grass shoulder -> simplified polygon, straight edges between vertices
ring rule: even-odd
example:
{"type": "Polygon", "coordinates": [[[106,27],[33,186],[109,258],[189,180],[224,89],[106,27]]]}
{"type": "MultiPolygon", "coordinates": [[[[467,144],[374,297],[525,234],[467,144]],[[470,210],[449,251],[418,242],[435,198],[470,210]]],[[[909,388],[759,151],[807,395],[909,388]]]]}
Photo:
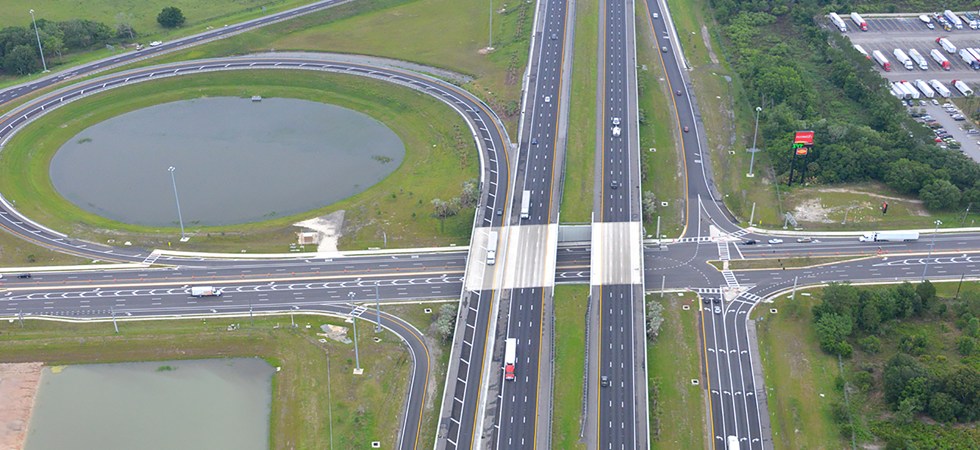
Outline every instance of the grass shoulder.
{"type": "Polygon", "coordinates": [[[257,318],[253,326],[247,318],[225,319],[119,322],[120,334],[114,334],[112,323],[78,324],[25,320],[23,330],[17,321],[0,323],[0,362],[24,362],[41,361],[48,365],[56,365],[242,357],[261,357],[282,369],[274,375],[270,437],[271,449],[316,448],[330,440],[330,426],[333,431],[333,442],[343,448],[368,448],[371,440],[396,441],[412,360],[396,335],[386,331],[379,334],[381,342],[374,342],[372,331],[359,333],[360,362],[366,374],[354,377],[353,346],[330,341],[321,342],[316,334],[322,324],[347,326],[342,319],[298,315],[294,318],[298,327],[291,329],[289,316],[257,318]],[[328,407],[335,421],[329,424],[328,407]]]}
{"type": "Polygon", "coordinates": [[[393,174],[366,191],[328,207],[300,215],[251,224],[223,227],[193,227],[190,231],[194,236],[190,242],[172,248],[195,251],[287,251],[289,243],[295,240],[293,222],[342,209],[348,211],[343,248],[362,248],[382,245],[382,232],[387,234],[389,246],[425,246],[467,242],[473,212],[468,209],[441,222],[430,216],[432,199],[458,197],[463,182],[477,177],[478,157],[463,135],[461,119],[454,111],[433,98],[409,89],[374,80],[329,73],[234,71],[223,73],[186,76],[128,86],[83,99],[56,110],[30,125],[15,136],[0,155],[0,189],[26,215],[51,227],[85,239],[127,241],[141,247],[165,247],[175,234],[174,229],[145,227],[113,222],[82,210],[60,197],[54,189],[48,174],[50,160],[63,143],[88,126],[123,113],[155,104],[205,96],[251,96],[300,98],[334,104],[362,112],[386,124],[403,140],[406,148],[405,161],[393,174]]]}

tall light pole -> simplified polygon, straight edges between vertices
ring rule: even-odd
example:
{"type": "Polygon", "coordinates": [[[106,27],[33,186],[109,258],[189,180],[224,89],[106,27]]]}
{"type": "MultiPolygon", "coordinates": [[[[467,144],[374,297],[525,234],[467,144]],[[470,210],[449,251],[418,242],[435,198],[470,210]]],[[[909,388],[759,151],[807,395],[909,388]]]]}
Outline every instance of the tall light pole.
{"type": "Polygon", "coordinates": [[[42,61],[42,64],[44,68],[44,72],[47,72],[46,63],[44,59],[43,51],[39,37],[39,33],[37,27],[33,9],[31,9],[30,12],[35,30],[37,40],[42,61]]]}
{"type": "Polygon", "coordinates": [[[171,174],[177,207],[179,221],[181,229],[181,242],[185,242],[189,239],[185,235],[181,212],[179,204],[179,197],[178,197],[174,174],[175,168],[174,166],[170,166],[168,170],[171,174]]]}
{"type": "Polygon", "coordinates": [[[928,269],[931,256],[935,242],[936,236],[938,233],[938,226],[943,223],[939,220],[935,221],[936,226],[932,242],[930,246],[930,250],[928,255],[922,277],[920,282],[924,282],[926,274],[928,269]]]}
{"type": "Polygon", "coordinates": [[[493,9],[493,2],[494,1],[490,0],[490,13],[489,20],[490,24],[489,31],[489,41],[487,50],[489,51],[493,50],[492,41],[493,9]]]}
{"type": "Polygon", "coordinates": [[[375,328],[376,333],[381,333],[381,323],[380,304],[379,285],[380,281],[376,281],[375,285],[376,297],[377,319],[377,324],[375,328]]]}
{"type": "Polygon", "coordinates": [[[756,146],[759,119],[759,115],[762,109],[761,107],[756,107],[756,113],[757,111],[755,130],[752,148],[746,150],[751,153],[750,170],[746,177],[754,177],[753,169],[754,167],[754,156],[759,150],[756,146]]]}
{"type": "MultiPolygon", "coordinates": [[[[359,356],[357,342],[356,315],[355,317],[352,313],[351,318],[353,323],[354,339],[355,358],[356,366],[354,374],[358,374],[362,373],[361,369],[359,365],[359,356]]],[[[355,294],[353,291],[349,292],[349,296],[351,303],[352,308],[355,294]]]]}

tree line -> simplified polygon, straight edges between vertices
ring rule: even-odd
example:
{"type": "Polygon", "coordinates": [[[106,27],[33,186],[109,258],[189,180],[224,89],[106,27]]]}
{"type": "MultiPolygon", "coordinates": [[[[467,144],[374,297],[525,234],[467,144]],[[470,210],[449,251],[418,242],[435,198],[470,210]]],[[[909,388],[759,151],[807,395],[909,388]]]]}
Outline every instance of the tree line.
{"type": "MultiPolygon", "coordinates": [[[[937,297],[935,287],[927,280],[915,286],[907,282],[885,289],[859,289],[848,284],[831,283],[820,293],[821,302],[812,308],[813,324],[823,351],[850,359],[853,353],[852,342],[869,354],[881,353],[883,347],[880,336],[890,336],[897,345],[898,352],[886,361],[881,376],[882,393],[887,404],[901,421],[908,422],[917,414],[925,414],[940,422],[974,422],[980,418],[980,362],[977,340],[980,335],[980,295],[972,293],[950,305],[937,297]],[[928,353],[931,338],[923,328],[912,332],[895,333],[901,320],[914,318],[951,319],[962,335],[956,339],[956,350],[963,358],[960,364],[949,365],[943,356],[931,357],[928,353]]],[[[874,389],[873,367],[866,367],[853,375],[855,383],[863,390],[874,389]]]]}
{"type": "MultiPolygon", "coordinates": [[[[41,71],[43,66],[40,46],[48,63],[56,56],[60,61],[64,54],[86,51],[112,44],[135,42],[140,35],[132,26],[132,15],[121,13],[116,16],[116,23],[114,28],[102,22],[82,19],[55,22],[42,18],[36,20],[36,33],[33,21],[24,27],[12,26],[0,29],[0,75],[17,75],[21,76],[41,71]]],[[[156,19],[165,28],[179,27],[186,21],[179,8],[168,7],[163,9],[156,19]]]]}
{"type": "MultiPolygon", "coordinates": [[[[820,25],[828,12],[849,13],[853,6],[821,0],[784,1],[712,0],[716,20],[721,24],[724,50],[742,82],[748,103],[765,108],[758,128],[763,149],[772,161],[778,181],[787,182],[793,162],[792,142],[795,131],[811,130],[815,132],[814,145],[805,161],[807,180],[812,183],[832,183],[880,181],[903,193],[918,196],[930,210],[943,210],[980,202],[980,166],[956,150],[937,148],[930,131],[910,118],[898,100],[889,94],[886,82],[873,67],[873,63],[854,49],[849,39],[820,25]]],[[[796,161],[798,171],[804,161],[796,161]]]]}

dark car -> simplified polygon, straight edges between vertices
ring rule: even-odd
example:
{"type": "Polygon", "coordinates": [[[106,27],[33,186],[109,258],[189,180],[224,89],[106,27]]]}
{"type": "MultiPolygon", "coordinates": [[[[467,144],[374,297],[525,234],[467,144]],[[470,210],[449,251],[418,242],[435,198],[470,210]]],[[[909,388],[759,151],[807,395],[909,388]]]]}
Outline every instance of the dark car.
{"type": "Polygon", "coordinates": [[[685,132],[689,132],[689,127],[685,126],[684,128],[683,126],[683,131],[685,132]]]}
{"type": "Polygon", "coordinates": [[[680,96],[681,94],[681,90],[676,90],[676,95],[680,96]]]}
{"type": "Polygon", "coordinates": [[[31,278],[31,274],[29,273],[22,273],[18,275],[18,278],[25,279],[29,279],[31,278]]]}
{"type": "Polygon", "coordinates": [[[604,387],[608,387],[610,383],[608,377],[603,375],[602,377],[601,375],[601,386],[604,387]]]}
{"type": "Polygon", "coordinates": [[[757,244],[757,241],[753,239],[748,239],[741,244],[744,245],[753,245],[757,244]]]}
{"type": "Polygon", "coordinates": [[[720,303],[720,298],[717,298],[717,297],[713,299],[713,302],[717,304],[718,303],[720,303]]]}

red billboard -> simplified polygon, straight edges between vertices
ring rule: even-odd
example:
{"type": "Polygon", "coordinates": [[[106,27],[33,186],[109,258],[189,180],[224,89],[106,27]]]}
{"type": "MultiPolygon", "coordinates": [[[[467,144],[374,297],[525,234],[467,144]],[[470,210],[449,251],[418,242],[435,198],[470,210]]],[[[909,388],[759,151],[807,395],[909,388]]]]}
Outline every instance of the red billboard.
{"type": "Polygon", "coordinates": [[[797,131],[795,135],[794,143],[801,144],[809,146],[813,145],[814,131],[797,131]]]}

